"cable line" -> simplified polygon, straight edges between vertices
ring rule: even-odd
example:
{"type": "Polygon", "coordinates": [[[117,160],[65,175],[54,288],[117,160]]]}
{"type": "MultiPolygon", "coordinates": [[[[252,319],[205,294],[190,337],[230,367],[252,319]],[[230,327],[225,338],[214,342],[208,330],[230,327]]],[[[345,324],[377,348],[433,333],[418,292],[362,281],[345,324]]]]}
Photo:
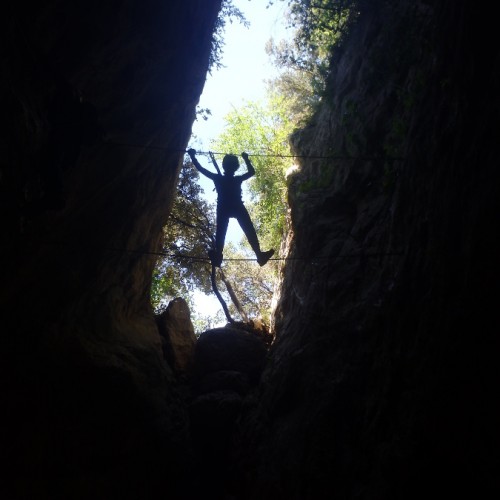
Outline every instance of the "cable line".
{"type": "MultiPolygon", "coordinates": [[[[367,253],[359,252],[358,253],[338,255],[334,256],[299,257],[282,257],[270,258],[269,261],[303,261],[326,260],[333,260],[341,258],[366,257],[396,256],[403,256],[405,252],[381,252],[367,253]]],[[[199,261],[210,262],[209,257],[202,257],[178,254],[168,254],[159,252],[158,255],[162,255],[169,258],[190,259],[199,261]]],[[[257,261],[257,258],[226,258],[222,260],[228,262],[249,261],[257,261]]]]}
{"type": "MultiPolygon", "coordinates": [[[[370,253],[361,252],[332,256],[298,257],[278,257],[270,258],[269,261],[304,261],[327,260],[334,260],[342,258],[367,257],[396,256],[402,256],[406,252],[374,252],[370,253]]],[[[206,263],[210,263],[210,258],[200,256],[178,253],[156,252],[152,251],[127,249],[125,248],[101,247],[102,250],[109,252],[114,252],[134,254],[159,256],[174,259],[180,259],[196,261],[206,263]]],[[[256,261],[256,258],[227,258],[223,261],[230,262],[235,262],[256,261]]],[[[59,242],[44,242],[41,244],[56,246],[69,246],[68,244],[59,242]]]]}
{"type": "MultiPolygon", "coordinates": [[[[346,160],[355,160],[359,159],[364,160],[380,160],[401,161],[406,159],[404,157],[370,156],[328,155],[300,155],[273,153],[248,153],[249,156],[254,157],[290,158],[323,159],[346,160]]],[[[111,145],[126,147],[160,150],[183,153],[187,154],[187,150],[166,147],[143,144],[119,142],[113,141],[107,141],[106,144],[111,145]]],[[[206,151],[196,151],[196,155],[203,155],[207,156],[214,155],[218,155],[235,154],[233,153],[216,152],[206,151]]]]}

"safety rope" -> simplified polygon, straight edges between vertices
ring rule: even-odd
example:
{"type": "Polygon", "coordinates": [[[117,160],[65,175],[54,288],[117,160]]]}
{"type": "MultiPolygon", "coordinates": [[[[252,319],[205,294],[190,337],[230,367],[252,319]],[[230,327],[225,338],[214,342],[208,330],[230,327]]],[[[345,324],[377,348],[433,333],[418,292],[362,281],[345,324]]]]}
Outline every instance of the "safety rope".
{"type": "MultiPolygon", "coordinates": [[[[305,261],[326,260],[334,260],[344,258],[353,258],[357,257],[366,258],[368,257],[373,258],[385,256],[401,256],[405,254],[404,252],[373,252],[369,253],[360,251],[350,254],[345,254],[334,256],[297,257],[278,257],[270,258],[269,261],[305,261]]],[[[177,253],[158,252],[141,250],[135,250],[123,248],[111,247],[99,247],[103,250],[109,252],[128,253],[133,254],[159,256],[168,258],[173,260],[180,259],[189,260],[202,263],[211,263],[209,256],[205,257],[193,255],[177,253]]],[[[234,262],[257,261],[257,258],[227,258],[223,261],[230,262],[234,262]]],[[[47,245],[68,247],[67,244],[59,242],[42,242],[47,245]]]]}
{"type": "MultiPolygon", "coordinates": [[[[248,153],[248,156],[255,157],[291,158],[323,159],[344,160],[379,160],[402,161],[406,158],[403,157],[375,156],[365,156],[335,155],[300,155],[273,153],[248,153]]],[[[172,148],[161,146],[111,141],[106,141],[106,144],[125,147],[151,149],[183,153],[187,154],[188,150],[172,148]]],[[[234,153],[230,153],[206,151],[196,151],[196,155],[202,155],[206,156],[217,155],[236,154],[234,153]]]]}

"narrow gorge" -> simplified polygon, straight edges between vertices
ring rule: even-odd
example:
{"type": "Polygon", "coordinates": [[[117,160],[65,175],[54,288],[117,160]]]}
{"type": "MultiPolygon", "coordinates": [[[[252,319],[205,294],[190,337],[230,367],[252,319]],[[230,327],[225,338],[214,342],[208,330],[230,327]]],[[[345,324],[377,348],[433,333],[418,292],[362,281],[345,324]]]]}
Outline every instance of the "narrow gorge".
{"type": "Polygon", "coordinates": [[[288,175],[289,229],[282,247],[288,258],[281,268],[270,339],[241,324],[207,331],[196,339],[183,298],[177,298],[161,316],[155,316],[149,298],[153,270],[209,65],[221,0],[138,0],[19,2],[7,7],[2,18],[2,136],[0,169],[2,361],[2,499],[147,500],[151,499],[284,500],[358,499],[369,500],[487,498],[498,486],[496,459],[498,443],[496,305],[499,283],[494,260],[498,254],[499,178],[494,147],[498,135],[500,63],[492,16],[469,1],[360,0],[358,19],[333,55],[325,96],[309,123],[289,138],[299,164],[288,175]]]}

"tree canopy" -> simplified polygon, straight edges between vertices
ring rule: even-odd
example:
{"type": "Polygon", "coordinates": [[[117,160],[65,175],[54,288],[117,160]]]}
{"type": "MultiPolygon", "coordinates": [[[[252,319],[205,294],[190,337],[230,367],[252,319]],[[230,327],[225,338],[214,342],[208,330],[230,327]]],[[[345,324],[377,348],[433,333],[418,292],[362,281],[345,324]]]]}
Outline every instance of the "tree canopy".
{"type": "Polygon", "coordinates": [[[151,292],[151,299],[153,307],[158,311],[170,300],[179,296],[188,298],[195,288],[207,293],[211,292],[210,277],[210,266],[207,260],[207,249],[211,247],[215,224],[214,208],[203,199],[203,191],[197,182],[199,175],[191,162],[185,162],[180,173],[177,193],[170,216],[163,230],[164,234],[163,250],[164,256],[158,260],[153,276],[153,282],[151,292]]]}
{"type": "Polygon", "coordinates": [[[214,149],[237,154],[244,151],[248,152],[252,155],[250,158],[256,170],[256,174],[248,183],[250,198],[249,210],[260,238],[262,247],[278,248],[285,228],[286,200],[285,172],[293,163],[293,159],[282,156],[290,155],[288,137],[293,130],[293,126],[285,97],[271,92],[265,102],[249,101],[243,106],[230,112],[225,118],[225,129],[213,145],[214,149]]]}
{"type": "MultiPolygon", "coordinates": [[[[213,244],[215,229],[214,206],[205,201],[202,190],[197,182],[199,175],[191,162],[187,160],[181,170],[177,194],[171,214],[164,228],[163,256],[158,261],[154,272],[151,293],[151,301],[156,312],[160,312],[172,298],[183,296],[192,307],[195,289],[208,295],[212,293],[210,278],[211,265],[207,258],[207,251],[213,244]]],[[[260,318],[267,322],[269,321],[275,267],[270,262],[263,268],[257,265],[252,256],[243,249],[229,243],[224,249],[225,261],[222,270],[217,273],[220,291],[229,307],[230,314],[238,319],[239,313],[228,292],[229,286],[236,295],[246,315],[251,318],[260,318]]],[[[196,328],[200,331],[224,320],[221,309],[216,309],[210,318],[195,314],[193,318],[196,328]]]]}
{"type": "MultiPolygon", "coordinates": [[[[225,118],[225,129],[211,146],[212,150],[234,154],[249,153],[257,173],[247,184],[249,198],[246,202],[263,248],[279,249],[284,232],[287,208],[285,173],[294,163],[290,155],[288,139],[295,128],[304,124],[322,99],[329,65],[334,49],[342,40],[344,34],[357,17],[359,0],[286,0],[288,5],[287,23],[295,35],[288,41],[269,40],[266,50],[281,71],[279,76],[268,82],[267,98],[261,101],[247,101],[241,107],[233,109],[225,118]]],[[[171,298],[182,296],[190,300],[195,289],[210,293],[210,264],[207,259],[207,251],[213,244],[215,229],[214,207],[204,200],[202,191],[197,182],[199,174],[188,161],[180,174],[178,194],[171,215],[165,228],[164,258],[160,259],[155,270],[151,295],[153,305],[158,310],[171,298]]],[[[238,248],[229,244],[224,251],[225,260],[219,278],[232,288],[247,315],[268,321],[277,265],[270,262],[261,269],[254,261],[241,260],[252,256],[243,242],[238,248]]],[[[226,20],[234,18],[246,24],[243,14],[232,5],[232,0],[225,0],[213,42],[212,65],[219,67],[223,42],[222,35],[226,20]]],[[[195,320],[199,328],[210,326],[214,318],[202,318],[198,316],[195,320]]],[[[221,290],[230,304],[231,315],[237,311],[226,293],[221,290]]],[[[199,110],[205,120],[210,113],[210,109],[199,110]]]]}

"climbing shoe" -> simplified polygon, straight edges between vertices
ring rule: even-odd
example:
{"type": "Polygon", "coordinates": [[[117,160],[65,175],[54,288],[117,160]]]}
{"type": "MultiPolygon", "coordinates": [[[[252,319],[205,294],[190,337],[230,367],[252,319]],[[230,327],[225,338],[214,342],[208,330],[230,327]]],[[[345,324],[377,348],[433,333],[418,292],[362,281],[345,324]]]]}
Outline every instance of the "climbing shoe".
{"type": "Polygon", "coordinates": [[[222,262],[223,258],[223,254],[222,253],[218,253],[214,250],[208,250],[208,255],[210,259],[213,266],[217,267],[221,267],[222,262]]]}
{"type": "Polygon", "coordinates": [[[258,262],[260,266],[264,266],[273,255],[274,253],[274,249],[273,251],[272,249],[265,252],[260,252],[259,256],[258,254],[257,262],[258,262]]]}

